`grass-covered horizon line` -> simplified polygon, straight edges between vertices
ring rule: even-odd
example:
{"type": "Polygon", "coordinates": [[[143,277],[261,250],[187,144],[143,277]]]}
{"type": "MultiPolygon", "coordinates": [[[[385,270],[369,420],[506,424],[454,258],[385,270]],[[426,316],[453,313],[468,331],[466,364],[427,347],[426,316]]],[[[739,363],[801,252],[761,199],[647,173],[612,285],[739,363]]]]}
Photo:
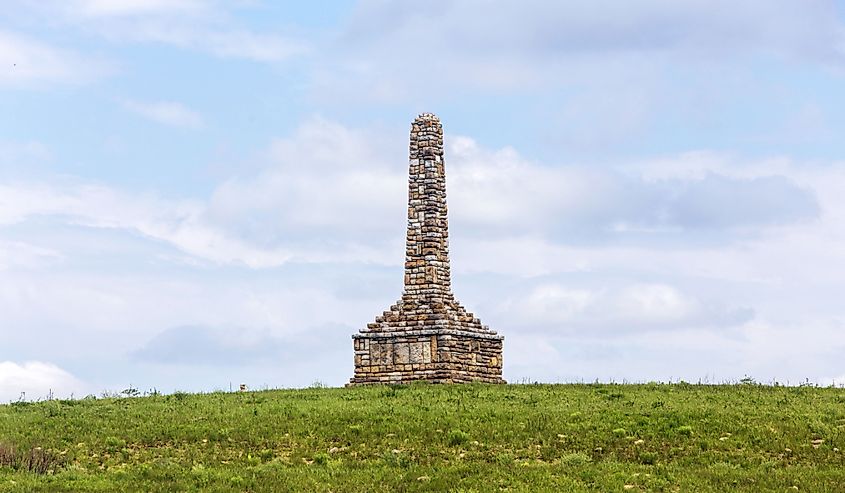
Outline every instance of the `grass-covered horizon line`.
{"type": "MultiPolygon", "coordinates": [[[[542,381],[525,378],[519,380],[507,381],[503,384],[487,384],[479,382],[465,383],[433,383],[422,380],[416,381],[372,384],[366,386],[383,387],[402,385],[445,385],[538,386],[618,385],[625,386],[660,385],[729,386],[796,387],[803,387],[841,389],[845,388],[845,379],[841,382],[832,381],[828,383],[812,381],[808,378],[797,382],[776,380],[759,381],[748,375],[740,379],[727,379],[717,380],[701,379],[694,381],[683,379],[651,380],[623,380],[608,379],[557,381],[542,381]]],[[[256,387],[247,386],[241,390],[241,383],[236,388],[229,384],[228,388],[215,388],[210,390],[198,389],[184,389],[176,388],[171,391],[160,390],[156,387],[141,389],[130,383],[126,388],[118,391],[105,389],[96,394],[92,393],[82,394],[71,393],[64,397],[58,397],[54,389],[50,389],[46,395],[30,396],[24,392],[16,399],[10,399],[5,402],[0,402],[0,406],[21,402],[41,402],[46,401],[145,397],[163,395],[184,394],[201,395],[223,393],[256,392],[283,390],[332,389],[350,388],[346,385],[330,385],[315,379],[311,384],[300,386],[280,386],[276,387],[266,384],[256,387]]]]}

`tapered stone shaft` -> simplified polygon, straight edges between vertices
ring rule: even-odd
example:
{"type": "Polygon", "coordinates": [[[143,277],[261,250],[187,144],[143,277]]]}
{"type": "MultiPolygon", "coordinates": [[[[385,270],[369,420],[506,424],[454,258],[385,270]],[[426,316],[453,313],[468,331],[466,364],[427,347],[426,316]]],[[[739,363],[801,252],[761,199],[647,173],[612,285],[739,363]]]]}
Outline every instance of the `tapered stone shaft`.
{"type": "Polygon", "coordinates": [[[407,294],[441,297],[450,292],[450,272],[448,246],[448,224],[446,198],[445,167],[443,152],[443,131],[439,119],[431,114],[422,114],[411,124],[410,145],[408,226],[406,239],[405,290],[407,294]]]}

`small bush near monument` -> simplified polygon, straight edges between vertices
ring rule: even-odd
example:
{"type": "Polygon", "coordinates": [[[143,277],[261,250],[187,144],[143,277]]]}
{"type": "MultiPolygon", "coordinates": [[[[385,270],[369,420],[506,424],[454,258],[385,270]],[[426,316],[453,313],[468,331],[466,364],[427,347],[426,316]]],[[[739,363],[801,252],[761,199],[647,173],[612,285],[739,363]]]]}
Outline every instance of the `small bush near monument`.
{"type": "Polygon", "coordinates": [[[111,492],[116,491],[350,492],[397,491],[668,491],[720,492],[729,491],[842,491],[845,478],[845,389],[748,385],[705,386],[684,384],[610,385],[468,385],[383,386],[155,396],[57,401],[0,406],[0,492],[65,491],[111,492]]]}

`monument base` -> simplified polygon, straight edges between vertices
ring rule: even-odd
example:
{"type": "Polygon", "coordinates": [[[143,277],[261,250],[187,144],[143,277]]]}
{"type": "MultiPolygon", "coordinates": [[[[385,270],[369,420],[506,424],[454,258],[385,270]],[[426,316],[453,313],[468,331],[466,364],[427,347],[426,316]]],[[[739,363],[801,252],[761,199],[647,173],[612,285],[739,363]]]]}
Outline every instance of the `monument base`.
{"type": "Polygon", "coordinates": [[[436,383],[462,383],[477,382],[501,384],[506,382],[501,378],[502,366],[501,360],[503,336],[442,328],[415,330],[361,333],[353,335],[354,344],[355,372],[348,385],[406,383],[414,381],[426,381],[436,383]]]}

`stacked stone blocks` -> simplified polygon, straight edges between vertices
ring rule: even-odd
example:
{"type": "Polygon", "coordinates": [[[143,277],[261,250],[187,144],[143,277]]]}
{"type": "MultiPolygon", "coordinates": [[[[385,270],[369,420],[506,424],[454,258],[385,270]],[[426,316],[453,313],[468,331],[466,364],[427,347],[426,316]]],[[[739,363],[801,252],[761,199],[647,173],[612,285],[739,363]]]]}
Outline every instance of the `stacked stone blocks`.
{"type": "Polygon", "coordinates": [[[404,285],[404,291],[400,300],[353,337],[355,356],[355,373],[349,384],[395,383],[422,380],[445,383],[479,381],[493,383],[504,383],[501,377],[503,337],[492,331],[457,301],[451,291],[450,268],[448,250],[448,231],[442,127],[438,118],[431,114],[422,114],[412,123],[410,139],[409,196],[404,285]]]}

